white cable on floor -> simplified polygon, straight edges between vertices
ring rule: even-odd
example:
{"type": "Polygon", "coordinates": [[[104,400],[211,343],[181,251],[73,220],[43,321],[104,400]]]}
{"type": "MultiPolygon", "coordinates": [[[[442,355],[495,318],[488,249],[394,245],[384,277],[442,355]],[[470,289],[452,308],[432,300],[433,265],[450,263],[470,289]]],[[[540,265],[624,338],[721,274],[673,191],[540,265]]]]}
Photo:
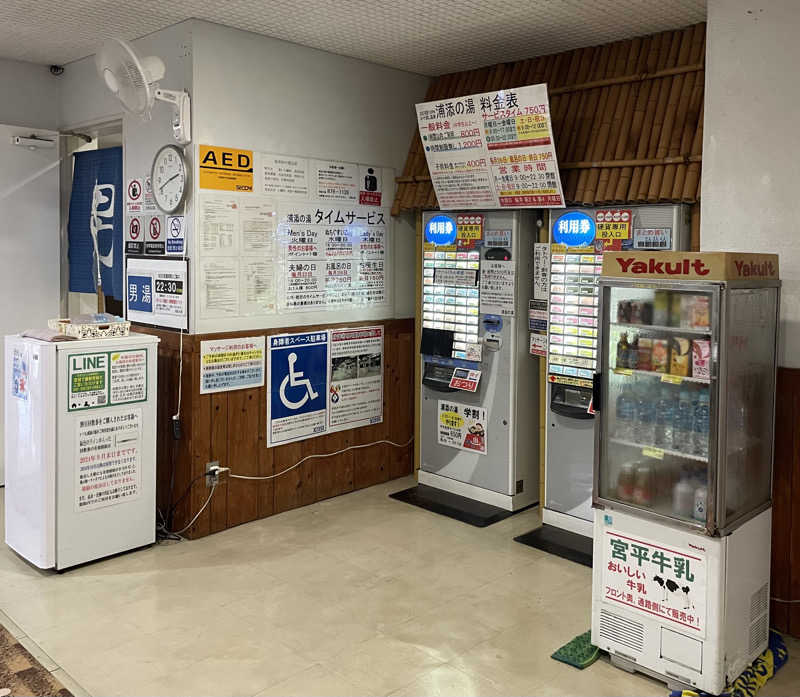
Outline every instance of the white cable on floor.
{"type": "Polygon", "coordinates": [[[230,478],[249,480],[267,480],[276,478],[294,469],[309,459],[320,458],[325,458],[335,456],[351,450],[365,448],[384,443],[399,448],[407,447],[414,439],[413,435],[405,444],[399,444],[389,440],[382,440],[360,445],[354,445],[331,453],[323,454],[313,454],[305,457],[290,467],[272,475],[266,476],[255,476],[237,475],[229,473],[230,478]]]}
{"type": "Polygon", "coordinates": [[[212,497],[215,491],[217,484],[213,483],[209,495],[205,502],[201,508],[191,521],[183,528],[179,531],[174,532],[170,534],[180,535],[191,527],[197,520],[209,504],[212,497]]]}

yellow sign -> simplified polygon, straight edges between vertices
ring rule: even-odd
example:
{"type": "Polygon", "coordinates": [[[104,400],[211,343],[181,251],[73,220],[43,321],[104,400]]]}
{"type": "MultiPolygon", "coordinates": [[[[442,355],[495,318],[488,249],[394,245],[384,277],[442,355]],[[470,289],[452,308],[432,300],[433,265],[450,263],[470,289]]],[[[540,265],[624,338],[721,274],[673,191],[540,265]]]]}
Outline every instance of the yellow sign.
{"type": "Polygon", "coordinates": [[[626,240],[630,238],[630,222],[598,222],[596,226],[596,237],[600,239],[617,239],[626,240]]]}
{"type": "Polygon", "coordinates": [[[657,459],[662,460],[664,456],[664,450],[657,448],[644,447],[646,448],[642,448],[642,455],[653,458],[657,459]]]}
{"type": "Polygon", "coordinates": [[[549,375],[549,381],[553,383],[590,388],[593,386],[592,381],[588,380],[569,377],[553,375],[549,375]]]}
{"type": "Polygon", "coordinates": [[[634,374],[632,369],[620,368],[614,368],[614,373],[622,375],[630,376],[634,374]]]}
{"type": "Polygon", "coordinates": [[[661,382],[664,382],[674,384],[681,384],[683,377],[669,374],[662,374],[661,378],[661,382]]]}
{"type": "Polygon", "coordinates": [[[204,189],[209,189],[240,192],[253,192],[253,150],[240,150],[215,146],[199,145],[199,188],[204,189]]]}
{"type": "Polygon", "coordinates": [[[453,428],[460,428],[464,425],[464,420],[460,414],[446,411],[440,414],[440,421],[445,426],[453,428]]]}
{"type": "Polygon", "coordinates": [[[482,236],[482,225],[478,224],[457,224],[457,238],[463,240],[480,240],[482,236]]]}

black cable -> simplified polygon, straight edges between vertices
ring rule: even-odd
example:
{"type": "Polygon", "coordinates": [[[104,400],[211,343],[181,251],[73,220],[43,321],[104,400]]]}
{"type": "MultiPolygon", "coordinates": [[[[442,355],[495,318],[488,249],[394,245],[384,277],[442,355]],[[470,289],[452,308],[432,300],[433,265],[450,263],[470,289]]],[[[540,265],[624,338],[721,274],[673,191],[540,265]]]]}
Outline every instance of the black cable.
{"type": "Polygon", "coordinates": [[[205,473],[199,475],[192,479],[186,489],[176,501],[172,504],[168,510],[167,515],[167,521],[171,521],[176,508],[186,497],[190,492],[196,482],[201,479],[203,479],[208,475],[205,473]]]}

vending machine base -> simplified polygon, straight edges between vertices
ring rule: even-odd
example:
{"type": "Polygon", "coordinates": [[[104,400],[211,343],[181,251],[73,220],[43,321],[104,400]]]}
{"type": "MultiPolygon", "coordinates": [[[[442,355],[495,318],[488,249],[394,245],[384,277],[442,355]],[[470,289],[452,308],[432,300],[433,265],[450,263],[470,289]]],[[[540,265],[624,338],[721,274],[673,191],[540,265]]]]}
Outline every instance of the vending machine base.
{"type": "Polygon", "coordinates": [[[768,622],[771,522],[771,508],[767,508],[724,537],[716,537],[631,516],[609,508],[595,510],[593,585],[591,643],[608,652],[614,664],[628,671],[637,671],[662,680],[675,689],[689,688],[719,695],[768,645],[768,622]]]}

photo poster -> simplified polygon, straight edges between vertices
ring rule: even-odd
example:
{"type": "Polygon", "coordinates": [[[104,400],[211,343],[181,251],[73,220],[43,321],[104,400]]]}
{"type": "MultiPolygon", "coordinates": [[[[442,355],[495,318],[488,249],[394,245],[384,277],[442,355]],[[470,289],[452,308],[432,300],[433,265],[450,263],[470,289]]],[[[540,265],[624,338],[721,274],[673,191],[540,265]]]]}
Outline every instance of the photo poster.
{"type": "Polygon", "coordinates": [[[483,455],[487,453],[487,433],[488,425],[486,409],[482,407],[467,405],[446,400],[438,400],[438,410],[437,439],[439,444],[483,455]]]}
{"type": "Polygon", "coordinates": [[[394,185],[393,170],[372,165],[281,155],[200,145],[199,163],[201,188],[198,198],[198,278],[200,320],[240,319],[336,309],[386,307],[390,302],[391,219],[390,208],[394,185]],[[232,171],[220,177],[219,162],[232,171]]]}
{"type": "Polygon", "coordinates": [[[383,422],[384,330],[384,326],[366,326],[268,336],[267,372],[267,446],[271,447],[331,433],[383,422]]]}
{"type": "Polygon", "coordinates": [[[201,341],[200,378],[200,394],[204,394],[251,388],[263,386],[265,381],[265,336],[260,336],[201,341]]]}
{"type": "Polygon", "coordinates": [[[330,353],[328,421],[328,431],[332,432],[380,423],[383,418],[384,331],[382,326],[330,329],[330,353]]]}
{"type": "Polygon", "coordinates": [[[416,104],[419,130],[431,178],[441,209],[563,208],[565,204],[557,160],[546,83],[416,104]]]}

